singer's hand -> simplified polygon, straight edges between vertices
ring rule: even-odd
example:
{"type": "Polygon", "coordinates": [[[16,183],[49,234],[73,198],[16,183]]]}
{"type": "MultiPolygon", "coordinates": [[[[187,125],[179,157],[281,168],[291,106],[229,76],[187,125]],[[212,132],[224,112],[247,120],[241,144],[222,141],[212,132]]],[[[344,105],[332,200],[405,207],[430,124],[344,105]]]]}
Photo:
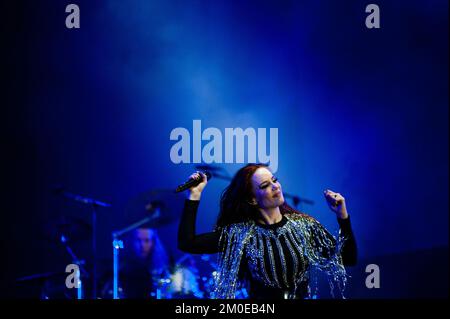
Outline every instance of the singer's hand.
{"type": "Polygon", "coordinates": [[[327,190],[324,191],[324,195],[328,205],[333,212],[336,213],[337,217],[341,219],[345,219],[348,218],[348,215],[345,202],[345,198],[339,193],[337,193],[327,189],[327,190]]]}
{"type": "Polygon", "coordinates": [[[191,175],[190,176],[189,178],[197,179],[198,178],[202,178],[202,182],[196,186],[190,188],[189,191],[189,197],[187,197],[191,200],[200,200],[201,194],[208,181],[206,176],[204,173],[197,171],[197,172],[191,175]]]}

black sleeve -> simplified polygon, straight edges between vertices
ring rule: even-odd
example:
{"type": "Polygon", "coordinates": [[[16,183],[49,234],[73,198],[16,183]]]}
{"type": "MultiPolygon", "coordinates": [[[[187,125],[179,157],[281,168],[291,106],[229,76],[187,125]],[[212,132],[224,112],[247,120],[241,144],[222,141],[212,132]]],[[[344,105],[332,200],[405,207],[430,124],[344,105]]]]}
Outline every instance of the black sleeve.
{"type": "Polygon", "coordinates": [[[218,251],[220,236],[220,232],[212,232],[196,235],[195,224],[196,226],[196,217],[200,201],[196,201],[185,199],[184,208],[182,214],[178,230],[178,249],[185,252],[196,254],[210,254],[217,253],[218,251]]]}
{"type": "MultiPolygon", "coordinates": [[[[350,216],[346,219],[337,219],[340,227],[340,237],[343,237],[344,239],[343,245],[341,249],[341,255],[343,264],[347,266],[352,266],[356,265],[357,259],[357,250],[355,238],[352,230],[351,225],[350,216]]],[[[316,220],[315,221],[312,227],[317,227],[322,230],[312,238],[314,246],[321,247],[321,252],[323,257],[329,258],[332,253],[331,248],[333,251],[336,246],[336,241],[334,237],[329,233],[327,229],[316,220]],[[320,243],[326,238],[326,241],[331,241],[333,247],[328,246],[324,246],[320,243]],[[325,238],[320,237],[325,235],[325,238]]]]}
{"type": "Polygon", "coordinates": [[[349,266],[356,265],[357,261],[357,247],[355,238],[352,229],[350,220],[350,216],[346,219],[342,219],[338,218],[338,222],[340,227],[341,234],[345,239],[342,249],[342,254],[343,264],[349,266]]]}

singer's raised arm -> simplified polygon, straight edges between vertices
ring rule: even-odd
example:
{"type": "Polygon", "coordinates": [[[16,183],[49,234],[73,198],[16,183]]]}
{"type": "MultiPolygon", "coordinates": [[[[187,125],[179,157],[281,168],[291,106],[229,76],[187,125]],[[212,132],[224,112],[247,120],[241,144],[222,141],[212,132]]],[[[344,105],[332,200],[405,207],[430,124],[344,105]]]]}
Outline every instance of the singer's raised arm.
{"type": "Polygon", "coordinates": [[[185,252],[195,254],[210,254],[217,253],[219,244],[220,234],[219,232],[210,232],[197,235],[196,232],[196,217],[200,200],[195,200],[185,199],[184,207],[178,231],[178,249],[185,252]]]}

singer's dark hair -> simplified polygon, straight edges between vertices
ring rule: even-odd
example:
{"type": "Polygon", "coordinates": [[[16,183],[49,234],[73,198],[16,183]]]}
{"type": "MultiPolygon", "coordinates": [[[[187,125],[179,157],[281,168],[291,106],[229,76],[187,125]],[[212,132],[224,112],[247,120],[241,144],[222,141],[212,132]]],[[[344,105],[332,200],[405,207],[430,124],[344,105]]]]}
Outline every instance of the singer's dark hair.
{"type": "MultiPolygon", "coordinates": [[[[220,210],[216,224],[216,229],[232,224],[237,223],[244,222],[252,220],[256,220],[260,213],[257,206],[249,204],[253,196],[252,185],[252,181],[251,179],[256,170],[263,167],[268,168],[268,164],[256,163],[251,163],[239,169],[228,186],[224,190],[221,195],[220,204],[220,210]]],[[[279,207],[282,214],[289,213],[301,213],[285,203],[279,207]]]]}

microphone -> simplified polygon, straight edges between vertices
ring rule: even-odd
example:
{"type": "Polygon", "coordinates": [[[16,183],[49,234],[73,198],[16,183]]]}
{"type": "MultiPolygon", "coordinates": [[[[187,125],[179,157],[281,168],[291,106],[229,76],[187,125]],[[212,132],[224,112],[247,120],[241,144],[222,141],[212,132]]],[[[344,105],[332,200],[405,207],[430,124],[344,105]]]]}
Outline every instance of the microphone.
{"type": "MultiPolygon", "coordinates": [[[[187,181],[184,183],[180,185],[175,189],[175,193],[181,192],[190,188],[198,185],[202,182],[203,178],[200,174],[200,177],[197,179],[191,178],[187,181]]],[[[208,181],[212,176],[211,173],[207,172],[209,171],[204,171],[203,174],[205,174],[208,181]]]]}

